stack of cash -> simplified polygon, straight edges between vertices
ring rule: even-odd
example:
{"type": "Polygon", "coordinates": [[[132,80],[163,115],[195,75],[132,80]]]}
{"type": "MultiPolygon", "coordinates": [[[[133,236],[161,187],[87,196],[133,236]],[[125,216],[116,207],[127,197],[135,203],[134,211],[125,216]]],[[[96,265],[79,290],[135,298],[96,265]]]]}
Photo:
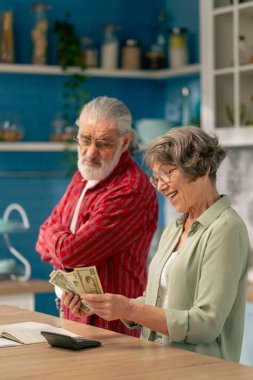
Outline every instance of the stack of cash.
{"type": "MultiPolygon", "coordinates": [[[[61,270],[53,270],[50,274],[50,278],[49,282],[60,287],[64,291],[69,292],[73,292],[80,296],[84,294],[103,294],[103,291],[98,274],[95,265],[90,267],[82,267],[76,268],[71,272],[65,272],[61,270]]],[[[91,310],[83,301],[81,304],[85,312],[89,313],[91,310]]]]}

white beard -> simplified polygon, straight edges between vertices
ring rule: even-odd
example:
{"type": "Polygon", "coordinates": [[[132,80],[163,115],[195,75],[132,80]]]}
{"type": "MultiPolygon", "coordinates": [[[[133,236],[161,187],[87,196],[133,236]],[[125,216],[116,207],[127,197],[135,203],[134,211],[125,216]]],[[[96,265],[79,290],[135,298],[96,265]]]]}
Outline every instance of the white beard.
{"type": "Polygon", "coordinates": [[[98,164],[97,167],[91,167],[85,164],[86,157],[80,155],[80,151],[78,151],[78,168],[82,176],[85,180],[95,180],[99,181],[108,177],[117,165],[120,159],[122,152],[121,150],[122,146],[120,143],[116,150],[112,161],[110,162],[98,161],[96,158],[93,162],[98,164]]]}

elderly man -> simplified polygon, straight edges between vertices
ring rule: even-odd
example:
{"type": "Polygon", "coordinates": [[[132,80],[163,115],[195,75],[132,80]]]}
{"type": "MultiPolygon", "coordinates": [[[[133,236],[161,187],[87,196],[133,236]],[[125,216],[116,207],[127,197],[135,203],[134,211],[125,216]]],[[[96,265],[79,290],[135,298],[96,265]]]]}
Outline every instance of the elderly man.
{"type": "MultiPolygon", "coordinates": [[[[78,152],[78,170],[74,175],[62,199],[41,227],[36,249],[41,254],[42,260],[50,262],[54,268],[69,271],[76,267],[96,266],[104,292],[121,294],[134,299],[142,294],[146,285],[146,261],[152,238],[157,226],[158,212],[157,196],[144,171],[134,162],[129,152],[129,147],[131,139],[131,115],[127,107],[117,99],[105,97],[98,97],[84,106],[77,122],[79,128],[77,136],[78,152]]],[[[77,318],[64,306],[64,317],[70,319],[134,336],[139,336],[139,331],[127,329],[121,321],[106,321],[95,315],[77,318]]]]}

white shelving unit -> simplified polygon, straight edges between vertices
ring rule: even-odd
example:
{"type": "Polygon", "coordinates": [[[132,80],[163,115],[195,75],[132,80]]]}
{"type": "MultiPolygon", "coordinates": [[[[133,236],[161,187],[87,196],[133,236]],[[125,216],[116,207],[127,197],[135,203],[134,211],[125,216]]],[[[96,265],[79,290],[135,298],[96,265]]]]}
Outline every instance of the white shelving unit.
{"type": "MultiPolygon", "coordinates": [[[[78,68],[69,68],[64,72],[60,66],[46,66],[26,64],[0,64],[0,73],[36,75],[70,75],[74,73],[84,73],[89,77],[117,78],[136,79],[165,80],[170,78],[183,76],[200,73],[202,67],[198,64],[194,64],[171,70],[170,69],[154,70],[125,70],[121,69],[111,70],[110,71],[98,68],[94,69],[88,69],[83,71],[78,68]]],[[[68,146],[64,143],[42,142],[0,142],[0,151],[11,152],[11,151],[28,152],[52,152],[63,151],[68,146]]],[[[76,149],[73,145],[70,150],[74,150],[76,149]]]]}
{"type": "Polygon", "coordinates": [[[253,146],[253,0],[244,1],[238,0],[213,0],[211,1],[201,0],[201,41],[202,63],[201,75],[202,81],[202,122],[203,128],[209,132],[214,132],[219,136],[221,143],[225,146],[253,146]],[[246,50],[242,51],[240,36],[243,36],[246,50]]]}

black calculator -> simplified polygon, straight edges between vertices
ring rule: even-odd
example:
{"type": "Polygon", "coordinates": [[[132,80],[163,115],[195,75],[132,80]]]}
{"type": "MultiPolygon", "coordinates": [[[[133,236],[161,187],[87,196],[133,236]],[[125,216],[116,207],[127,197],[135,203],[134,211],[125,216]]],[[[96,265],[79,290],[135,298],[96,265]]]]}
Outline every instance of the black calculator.
{"type": "Polygon", "coordinates": [[[67,335],[55,333],[54,332],[40,331],[43,336],[52,347],[67,348],[65,349],[77,350],[90,348],[97,347],[101,345],[101,342],[96,340],[92,340],[86,339],[82,337],[72,337],[67,335]]]}

